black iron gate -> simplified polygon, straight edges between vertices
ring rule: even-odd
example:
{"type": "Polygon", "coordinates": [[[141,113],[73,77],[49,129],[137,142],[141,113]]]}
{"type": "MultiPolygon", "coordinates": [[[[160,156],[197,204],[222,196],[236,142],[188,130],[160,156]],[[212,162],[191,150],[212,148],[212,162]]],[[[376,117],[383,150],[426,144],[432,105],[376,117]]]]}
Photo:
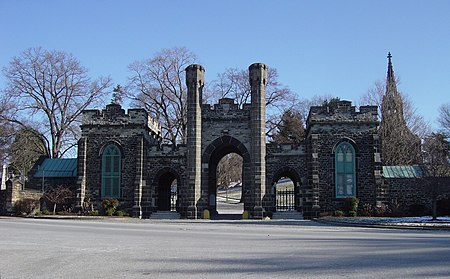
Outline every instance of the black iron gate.
{"type": "Polygon", "coordinates": [[[291,189],[284,189],[282,190],[277,190],[276,193],[276,211],[295,211],[295,191],[291,189]]]}

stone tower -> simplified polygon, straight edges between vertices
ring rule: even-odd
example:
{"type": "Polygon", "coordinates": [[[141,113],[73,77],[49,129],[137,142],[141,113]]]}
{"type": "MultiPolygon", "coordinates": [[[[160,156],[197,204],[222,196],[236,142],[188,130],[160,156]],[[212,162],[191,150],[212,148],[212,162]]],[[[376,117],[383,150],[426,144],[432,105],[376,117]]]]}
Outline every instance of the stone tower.
{"type": "Polygon", "coordinates": [[[252,183],[254,183],[253,188],[254,207],[253,214],[254,218],[263,218],[262,199],[265,194],[266,181],[265,160],[266,155],[265,130],[265,118],[266,96],[267,70],[267,65],[260,63],[256,63],[249,66],[249,79],[251,87],[251,147],[252,177],[254,177],[252,183]]]}
{"type": "Polygon", "coordinates": [[[388,53],[388,68],[386,82],[386,92],[382,100],[381,109],[382,119],[380,127],[380,135],[382,140],[383,160],[384,164],[389,165],[405,165],[420,164],[420,139],[410,131],[404,118],[402,95],[397,90],[392,61],[392,57],[391,53],[388,53]]]}
{"type": "Polygon", "coordinates": [[[200,65],[194,64],[186,67],[186,82],[188,90],[187,99],[187,143],[186,182],[185,201],[182,201],[182,207],[186,207],[187,218],[194,219],[198,217],[196,202],[200,199],[201,193],[200,184],[201,186],[201,136],[202,132],[201,125],[201,113],[202,91],[204,84],[204,68],[200,65]]]}

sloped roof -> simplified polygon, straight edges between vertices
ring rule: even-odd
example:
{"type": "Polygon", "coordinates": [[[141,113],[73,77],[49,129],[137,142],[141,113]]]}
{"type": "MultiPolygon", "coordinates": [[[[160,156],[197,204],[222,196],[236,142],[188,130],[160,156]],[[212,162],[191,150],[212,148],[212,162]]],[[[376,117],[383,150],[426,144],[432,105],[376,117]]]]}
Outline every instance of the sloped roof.
{"type": "Polygon", "coordinates": [[[421,178],[423,174],[422,173],[422,169],[418,166],[383,166],[383,177],[388,178],[421,178]]]}
{"type": "Polygon", "coordinates": [[[46,158],[43,162],[38,168],[38,171],[34,175],[34,177],[77,177],[77,158],[63,159],[60,158],[56,159],[46,158]]]}

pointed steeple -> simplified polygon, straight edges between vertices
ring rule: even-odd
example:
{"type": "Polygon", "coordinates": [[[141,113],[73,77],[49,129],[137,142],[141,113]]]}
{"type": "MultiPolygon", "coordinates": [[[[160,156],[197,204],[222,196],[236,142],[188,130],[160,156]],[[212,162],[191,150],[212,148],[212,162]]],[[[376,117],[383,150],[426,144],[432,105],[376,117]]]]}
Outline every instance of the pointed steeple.
{"type": "Polygon", "coordinates": [[[391,94],[396,95],[397,93],[396,82],[395,78],[394,73],[392,62],[392,56],[390,52],[389,52],[387,57],[388,59],[388,67],[386,85],[386,94],[391,94]]]}

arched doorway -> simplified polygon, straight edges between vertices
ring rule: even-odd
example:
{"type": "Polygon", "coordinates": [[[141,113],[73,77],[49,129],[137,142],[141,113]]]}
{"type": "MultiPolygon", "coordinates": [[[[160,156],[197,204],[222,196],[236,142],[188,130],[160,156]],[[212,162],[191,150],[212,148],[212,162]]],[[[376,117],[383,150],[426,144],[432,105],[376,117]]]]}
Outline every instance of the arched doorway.
{"type": "Polygon", "coordinates": [[[250,178],[246,174],[250,173],[250,157],[247,148],[236,138],[229,136],[224,136],[215,140],[206,148],[202,158],[202,192],[207,193],[207,203],[206,207],[210,212],[212,216],[222,214],[218,209],[218,177],[217,175],[219,163],[225,156],[229,156],[229,154],[235,154],[242,158],[242,178],[240,182],[241,186],[240,208],[240,212],[236,212],[235,214],[241,216],[244,210],[250,211],[250,206],[249,206],[251,197],[250,188],[250,178]]]}
{"type": "Polygon", "coordinates": [[[156,180],[158,192],[157,195],[157,205],[158,211],[178,211],[178,192],[180,179],[178,174],[173,170],[169,168],[165,168],[158,173],[156,180]]]}
{"type": "Polygon", "coordinates": [[[288,167],[283,168],[279,169],[273,179],[273,187],[272,192],[274,196],[274,209],[276,212],[285,211],[302,211],[302,200],[300,192],[300,178],[295,170],[288,167]]]}

